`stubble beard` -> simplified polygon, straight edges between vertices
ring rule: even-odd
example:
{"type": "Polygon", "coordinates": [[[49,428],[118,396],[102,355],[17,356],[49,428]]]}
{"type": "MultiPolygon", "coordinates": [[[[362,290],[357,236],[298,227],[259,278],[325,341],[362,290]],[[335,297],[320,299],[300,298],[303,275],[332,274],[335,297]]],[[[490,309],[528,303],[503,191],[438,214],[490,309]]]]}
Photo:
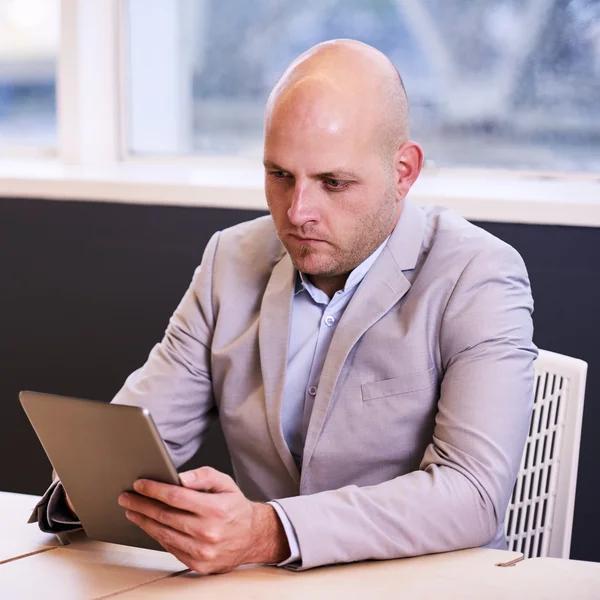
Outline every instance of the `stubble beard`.
{"type": "Polygon", "coordinates": [[[312,269],[306,267],[305,259],[315,253],[315,249],[307,244],[300,245],[295,256],[287,250],[296,269],[310,275],[325,277],[333,277],[348,273],[361,263],[377,249],[391,232],[394,219],[394,201],[389,200],[385,203],[375,215],[362,227],[360,232],[351,240],[349,249],[344,252],[341,248],[337,248],[339,256],[331,255],[327,263],[312,269]]]}
{"type": "Polygon", "coordinates": [[[384,241],[391,234],[394,217],[393,209],[391,204],[387,202],[368,223],[361,227],[361,231],[356,235],[348,252],[338,260],[332,270],[334,274],[349,273],[371,255],[384,241]]]}
{"type": "Polygon", "coordinates": [[[305,244],[300,246],[299,251],[299,255],[301,259],[305,258],[311,253],[311,249],[309,245],[305,244]]]}

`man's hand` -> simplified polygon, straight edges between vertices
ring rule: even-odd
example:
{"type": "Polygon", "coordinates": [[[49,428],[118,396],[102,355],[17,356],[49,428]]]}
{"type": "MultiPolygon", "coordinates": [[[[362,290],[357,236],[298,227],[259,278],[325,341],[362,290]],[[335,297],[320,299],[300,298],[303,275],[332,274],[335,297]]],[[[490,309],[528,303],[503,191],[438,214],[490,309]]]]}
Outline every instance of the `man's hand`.
{"type": "Polygon", "coordinates": [[[286,559],[290,552],[284,529],[273,507],[269,505],[249,501],[229,476],[209,467],[203,467],[180,475],[182,487],[145,480],[137,480],[134,485],[135,493],[123,493],[119,498],[119,504],[127,509],[126,517],[139,526],[188,567],[202,574],[227,572],[242,564],[259,563],[277,563],[286,559]]]}

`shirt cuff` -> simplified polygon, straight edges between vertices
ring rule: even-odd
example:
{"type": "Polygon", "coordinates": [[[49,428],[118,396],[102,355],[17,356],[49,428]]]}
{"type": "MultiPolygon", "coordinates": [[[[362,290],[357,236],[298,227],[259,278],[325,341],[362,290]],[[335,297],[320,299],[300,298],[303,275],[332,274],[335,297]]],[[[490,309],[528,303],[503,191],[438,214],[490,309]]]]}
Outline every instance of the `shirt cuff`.
{"type": "Polygon", "coordinates": [[[277,564],[276,566],[281,567],[287,566],[293,563],[300,562],[301,558],[300,550],[298,540],[293,526],[283,508],[276,502],[273,501],[267,503],[274,508],[283,526],[287,539],[290,550],[290,557],[284,561],[277,564]]]}

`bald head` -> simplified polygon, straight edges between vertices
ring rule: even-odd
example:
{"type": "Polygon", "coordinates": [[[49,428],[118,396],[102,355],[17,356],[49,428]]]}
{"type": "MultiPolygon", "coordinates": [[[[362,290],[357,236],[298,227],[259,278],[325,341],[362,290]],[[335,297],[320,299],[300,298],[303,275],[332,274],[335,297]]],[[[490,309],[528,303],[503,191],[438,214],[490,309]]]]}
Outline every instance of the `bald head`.
{"type": "Polygon", "coordinates": [[[405,91],[395,67],[382,53],[367,45],[347,39],[319,44],[296,59],[284,73],[272,91],[266,107],[264,158],[266,199],[279,236],[297,270],[310,276],[312,283],[331,296],[342,287],[349,273],[375,251],[392,232],[402,212],[405,197],[420,171],[422,163],[422,151],[417,143],[408,140],[407,103],[405,91]]]}
{"type": "Polygon", "coordinates": [[[267,103],[265,115],[265,128],[268,132],[275,119],[278,126],[288,118],[298,123],[304,123],[335,132],[345,129],[352,135],[366,135],[389,157],[408,137],[408,107],[405,89],[398,71],[386,56],[371,46],[354,40],[334,40],[319,44],[308,50],[291,63],[272,90],[267,103]]]}

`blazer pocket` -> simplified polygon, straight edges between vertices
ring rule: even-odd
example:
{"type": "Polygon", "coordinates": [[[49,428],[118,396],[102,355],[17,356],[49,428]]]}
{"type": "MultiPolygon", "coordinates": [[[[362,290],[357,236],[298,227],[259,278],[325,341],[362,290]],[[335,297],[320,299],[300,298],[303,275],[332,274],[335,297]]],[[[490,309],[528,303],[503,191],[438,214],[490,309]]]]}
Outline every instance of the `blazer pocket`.
{"type": "Polygon", "coordinates": [[[362,397],[363,401],[370,401],[417,391],[429,388],[436,383],[436,371],[433,366],[426,371],[407,373],[395,378],[361,384],[362,397]]]}

